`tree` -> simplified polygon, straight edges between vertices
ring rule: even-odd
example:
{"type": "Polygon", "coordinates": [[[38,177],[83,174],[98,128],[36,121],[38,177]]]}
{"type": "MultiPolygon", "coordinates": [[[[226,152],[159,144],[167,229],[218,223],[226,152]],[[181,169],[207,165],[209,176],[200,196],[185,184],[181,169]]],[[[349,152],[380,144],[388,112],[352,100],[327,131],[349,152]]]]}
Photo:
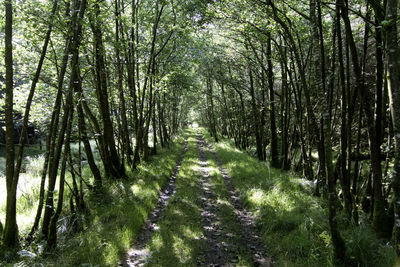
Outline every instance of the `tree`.
{"type": "Polygon", "coordinates": [[[392,180],[394,196],[393,202],[395,209],[395,222],[393,230],[393,239],[395,243],[398,254],[400,253],[400,227],[399,223],[400,215],[400,64],[400,54],[398,41],[397,22],[398,1],[392,0],[388,0],[386,8],[386,21],[388,24],[386,27],[386,41],[387,57],[388,79],[388,86],[390,94],[390,106],[392,117],[394,132],[395,149],[394,162],[394,166],[392,176],[392,180]]]}
{"type": "Polygon", "coordinates": [[[13,53],[12,40],[13,26],[12,28],[13,20],[13,10],[12,1],[4,1],[6,14],[5,21],[5,55],[6,77],[5,102],[6,105],[5,109],[6,143],[6,173],[7,195],[6,214],[6,218],[3,241],[6,246],[13,247],[18,244],[18,228],[16,220],[16,198],[18,179],[15,179],[14,174],[14,159],[15,155],[14,148],[14,138],[13,93],[13,53]]]}

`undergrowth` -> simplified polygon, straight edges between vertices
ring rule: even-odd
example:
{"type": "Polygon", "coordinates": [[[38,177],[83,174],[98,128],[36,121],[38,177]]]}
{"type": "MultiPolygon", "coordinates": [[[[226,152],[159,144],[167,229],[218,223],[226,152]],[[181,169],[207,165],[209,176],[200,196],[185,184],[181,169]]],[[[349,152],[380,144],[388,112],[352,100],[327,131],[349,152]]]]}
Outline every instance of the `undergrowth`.
{"type": "MultiPolygon", "coordinates": [[[[88,190],[86,192],[86,214],[78,214],[78,219],[81,223],[81,231],[75,232],[69,224],[71,215],[68,209],[69,191],[67,186],[63,213],[59,221],[58,240],[58,247],[54,252],[46,257],[39,256],[43,250],[44,243],[34,243],[28,247],[24,247],[18,258],[10,261],[14,264],[7,264],[11,266],[114,266],[131,245],[134,239],[151,210],[155,207],[158,199],[158,193],[165,184],[170,176],[182,149],[183,139],[179,137],[169,149],[160,149],[158,155],[151,157],[148,162],[141,163],[136,170],[127,169],[128,179],[122,180],[112,180],[104,179],[102,192],[96,194],[88,190]]],[[[35,205],[30,208],[22,207],[21,211],[29,218],[27,227],[21,227],[27,231],[31,225],[31,220],[36,210],[35,205]]],[[[91,180],[90,171],[84,167],[83,173],[84,179],[91,180]]],[[[34,198],[38,195],[37,188],[31,188],[28,195],[34,198]]],[[[22,176],[20,185],[24,185],[28,181],[22,176]]],[[[5,262],[0,261],[0,266],[8,266],[5,262]]],[[[35,164],[28,164],[27,168],[34,168],[35,164]]],[[[31,199],[30,202],[35,203],[38,199],[31,199]]],[[[23,202],[19,196],[18,203],[23,202]]],[[[20,225],[20,216],[17,221],[20,225]]],[[[25,235],[24,231],[21,236],[25,235]]]]}
{"type": "MultiPolygon", "coordinates": [[[[236,149],[230,141],[224,140],[214,146],[216,151],[221,160],[224,167],[228,170],[234,186],[246,208],[256,214],[258,228],[261,233],[263,241],[274,262],[274,266],[333,266],[333,249],[329,230],[327,204],[323,198],[313,196],[313,185],[308,181],[291,172],[284,172],[270,167],[268,163],[261,162],[247,154],[236,149]]],[[[344,224],[345,220],[340,218],[340,231],[346,242],[347,255],[361,266],[395,266],[397,258],[394,248],[386,241],[378,239],[371,225],[366,223],[359,226],[344,224]]],[[[203,132],[211,144],[213,140],[204,130],[203,132]]]]}

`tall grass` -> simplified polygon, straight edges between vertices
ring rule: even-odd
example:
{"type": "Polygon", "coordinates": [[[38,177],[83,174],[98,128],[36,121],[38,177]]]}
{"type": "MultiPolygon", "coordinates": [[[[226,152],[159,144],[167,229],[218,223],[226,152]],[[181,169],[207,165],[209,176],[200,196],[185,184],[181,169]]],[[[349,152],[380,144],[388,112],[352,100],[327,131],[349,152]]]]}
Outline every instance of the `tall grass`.
{"type": "Polygon", "coordinates": [[[35,260],[46,265],[53,266],[114,266],[131,245],[134,239],[148,215],[157,203],[159,191],[166,183],[182,150],[183,139],[178,139],[176,145],[172,145],[170,150],[164,149],[160,150],[158,155],[151,158],[148,163],[144,163],[138,166],[136,170],[127,170],[129,178],[125,180],[105,181],[102,194],[89,193],[86,203],[88,213],[83,216],[83,231],[74,234],[67,230],[59,235],[59,243],[58,250],[50,257],[45,260],[41,259],[35,260]]]}
{"type": "MultiPolygon", "coordinates": [[[[64,209],[59,221],[58,232],[58,248],[54,253],[45,257],[40,256],[43,250],[44,242],[32,243],[29,247],[23,247],[23,251],[29,251],[18,259],[8,259],[5,254],[2,260],[0,255],[0,266],[6,266],[5,259],[15,263],[9,265],[24,266],[115,266],[120,258],[131,245],[132,241],[141,227],[149,212],[157,203],[159,191],[168,179],[182,150],[183,139],[179,138],[169,149],[160,149],[158,155],[150,158],[149,162],[140,164],[135,171],[127,168],[128,180],[112,180],[104,179],[104,185],[102,194],[95,194],[85,189],[87,213],[78,215],[77,219],[82,223],[82,231],[75,232],[70,223],[69,199],[72,194],[66,185],[65,190],[64,209]]],[[[18,186],[17,219],[21,236],[26,236],[33,223],[38,201],[41,169],[43,164],[43,156],[38,156],[28,153],[28,157],[24,158],[24,172],[20,176],[20,181],[18,186]]],[[[0,177],[0,219],[4,224],[5,214],[6,186],[4,177],[0,177]]],[[[82,168],[82,174],[85,180],[92,181],[91,172],[87,165],[83,161],[82,168]]],[[[72,153],[78,154],[78,144],[71,144],[72,153]]],[[[66,180],[71,186],[71,177],[67,171],[66,180]]]]}

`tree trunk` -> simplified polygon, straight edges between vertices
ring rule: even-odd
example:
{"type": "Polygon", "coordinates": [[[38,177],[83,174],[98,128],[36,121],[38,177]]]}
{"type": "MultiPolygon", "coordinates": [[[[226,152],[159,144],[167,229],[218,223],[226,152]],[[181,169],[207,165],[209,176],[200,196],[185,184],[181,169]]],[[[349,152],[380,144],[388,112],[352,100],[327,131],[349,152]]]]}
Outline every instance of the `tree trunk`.
{"type": "Polygon", "coordinates": [[[346,159],[347,157],[348,139],[348,135],[347,131],[351,131],[351,124],[350,120],[347,124],[347,97],[351,97],[346,94],[346,90],[344,70],[343,52],[342,37],[342,31],[340,21],[340,10],[337,5],[336,18],[336,25],[338,44],[338,52],[339,70],[340,78],[341,100],[341,135],[340,144],[341,176],[340,174],[342,188],[344,195],[344,200],[345,204],[344,209],[349,220],[351,218],[352,210],[352,196],[350,190],[350,178],[348,174],[347,167],[347,163],[346,159]]]}
{"type": "Polygon", "coordinates": [[[107,82],[105,62],[105,51],[103,41],[101,26],[102,22],[100,20],[100,4],[103,0],[97,0],[94,5],[94,12],[90,17],[91,25],[94,37],[95,62],[96,76],[96,91],[101,118],[103,125],[103,137],[105,157],[105,162],[104,166],[110,176],[117,178],[125,177],[124,164],[121,164],[116,148],[114,135],[113,126],[110,116],[110,112],[107,88],[107,82]]]}
{"type": "Polygon", "coordinates": [[[394,166],[392,176],[392,185],[394,194],[394,198],[392,202],[394,204],[395,212],[395,222],[392,235],[398,254],[400,254],[400,208],[400,65],[399,67],[400,54],[398,41],[397,22],[397,18],[398,0],[387,0],[386,19],[389,23],[386,29],[387,60],[388,70],[388,84],[390,99],[390,103],[394,134],[395,148],[394,166]]]}
{"type": "Polygon", "coordinates": [[[5,7],[5,53],[6,83],[5,94],[5,125],[6,129],[5,133],[6,137],[6,184],[7,192],[6,213],[6,217],[3,241],[7,247],[14,247],[18,245],[18,228],[16,218],[16,198],[17,182],[14,178],[14,159],[15,155],[14,146],[13,96],[13,60],[12,37],[13,11],[12,1],[4,1],[5,7]]]}
{"type": "Polygon", "coordinates": [[[52,9],[50,17],[49,27],[46,34],[40,57],[35,74],[32,81],[24,112],[23,123],[20,138],[19,145],[19,149],[17,157],[17,160],[14,172],[14,180],[18,181],[21,169],[23,157],[23,152],[25,144],[27,140],[27,132],[29,119],[30,111],[31,106],[37,83],[38,83],[41,71],[46,54],[47,49],[51,34],[53,25],[53,20],[56,10],[57,10],[58,0],[55,0],[52,9]]]}
{"type": "Polygon", "coordinates": [[[119,0],[115,0],[115,28],[116,44],[115,46],[117,62],[118,86],[119,97],[120,103],[119,102],[120,111],[120,115],[122,123],[122,127],[121,132],[123,147],[123,153],[125,153],[127,157],[129,165],[131,163],[131,155],[133,155],[128,128],[128,123],[126,113],[126,104],[124,92],[123,87],[123,65],[121,61],[120,52],[120,47],[122,46],[120,36],[120,29],[121,31],[120,23],[120,19],[119,0]]]}
{"type": "MultiPolygon", "coordinates": [[[[52,160],[54,156],[54,144],[56,139],[56,135],[58,127],[61,105],[62,97],[63,85],[68,62],[69,54],[71,46],[71,37],[67,37],[66,43],[60,71],[58,76],[57,93],[55,101],[53,108],[51,119],[48,129],[49,134],[47,136],[46,145],[45,160],[43,166],[40,188],[39,198],[39,202],[36,214],[34,223],[28,236],[28,239],[32,239],[34,234],[38,227],[42,212],[43,208],[45,193],[45,183],[46,177],[50,167],[50,160],[52,160]]],[[[72,28],[70,24],[70,30],[72,33],[72,28]]]]}
{"type": "Polygon", "coordinates": [[[373,97],[368,88],[367,88],[363,79],[362,72],[359,64],[357,48],[353,37],[352,30],[347,8],[346,7],[343,0],[338,0],[338,4],[341,8],[341,15],[344,21],[347,41],[349,45],[351,55],[353,64],[353,70],[356,77],[356,87],[361,98],[364,112],[366,116],[369,139],[369,147],[371,155],[371,170],[373,174],[374,205],[373,218],[373,224],[376,231],[380,236],[387,236],[388,232],[386,228],[387,215],[385,209],[385,201],[382,189],[382,175],[380,155],[380,149],[377,138],[375,124],[374,114],[371,107],[373,107],[373,97]]]}
{"type": "Polygon", "coordinates": [[[256,148],[257,156],[259,160],[263,160],[263,147],[262,149],[263,144],[262,139],[260,135],[260,114],[259,116],[254,89],[254,85],[253,76],[251,68],[249,65],[248,69],[250,82],[250,89],[251,103],[253,118],[254,127],[254,131],[256,139],[256,148]]]}
{"type": "Polygon", "coordinates": [[[271,37],[269,34],[267,37],[267,63],[268,69],[267,76],[268,80],[269,96],[270,103],[269,107],[270,115],[270,125],[271,141],[270,145],[271,149],[271,165],[276,168],[278,168],[280,164],[279,163],[278,142],[276,122],[275,112],[274,85],[274,77],[272,61],[272,54],[271,37]]]}
{"type": "Polygon", "coordinates": [[[79,129],[81,138],[84,145],[84,147],[87,158],[88,163],[94,178],[95,187],[95,191],[98,191],[102,186],[102,179],[100,171],[97,166],[95,162],[93,154],[88,137],[84,114],[82,104],[85,100],[82,94],[82,80],[80,74],[80,69],[79,62],[76,62],[77,65],[72,67],[76,73],[74,76],[76,79],[74,85],[73,83],[74,90],[77,96],[78,125],[79,129]]]}
{"type": "Polygon", "coordinates": [[[57,207],[55,212],[50,221],[49,227],[49,231],[47,239],[47,250],[51,251],[55,249],[57,244],[57,223],[62,210],[64,198],[64,190],[65,176],[67,159],[69,154],[70,146],[70,140],[73,118],[72,94],[72,89],[70,89],[71,94],[68,98],[70,103],[68,103],[69,107],[69,118],[68,125],[66,131],[66,138],[64,144],[64,154],[62,162],[60,177],[57,207]]]}
{"type": "MultiPolygon", "coordinates": [[[[72,103],[68,104],[69,102],[69,93],[72,99],[72,85],[70,84],[70,88],[67,96],[66,97],[66,105],[64,108],[65,111],[62,118],[61,127],[58,134],[57,142],[53,143],[53,147],[54,155],[50,155],[49,170],[49,174],[48,191],[46,199],[45,211],[43,219],[42,228],[42,237],[47,238],[48,236],[49,226],[51,218],[53,215],[54,200],[53,202],[54,191],[57,175],[59,163],[61,155],[64,138],[65,133],[69,116],[68,111],[69,113],[70,108],[68,105],[72,106],[72,103]]],[[[81,22],[83,18],[87,3],[87,0],[83,0],[80,4],[78,0],[74,0],[73,6],[74,10],[79,10],[79,14],[76,12],[74,12],[72,25],[71,26],[73,30],[73,42],[71,48],[73,55],[71,59],[71,65],[75,66],[78,59],[78,54],[74,51],[78,51],[81,39],[82,31],[82,24],[81,22]]],[[[75,80],[74,71],[73,71],[70,83],[75,80]]],[[[64,79],[61,76],[60,79],[64,79]]]]}

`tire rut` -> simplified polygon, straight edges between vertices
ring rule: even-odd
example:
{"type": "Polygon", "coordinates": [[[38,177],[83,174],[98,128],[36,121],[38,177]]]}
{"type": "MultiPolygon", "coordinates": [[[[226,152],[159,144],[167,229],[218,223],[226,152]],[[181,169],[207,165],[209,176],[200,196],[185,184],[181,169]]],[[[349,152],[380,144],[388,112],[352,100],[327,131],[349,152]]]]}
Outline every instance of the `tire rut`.
{"type": "Polygon", "coordinates": [[[202,209],[201,213],[203,220],[204,229],[206,241],[208,249],[206,250],[203,258],[198,260],[198,264],[204,266],[227,266],[227,260],[228,256],[224,249],[227,244],[223,244],[217,240],[221,234],[221,230],[218,226],[219,224],[217,216],[217,211],[218,207],[215,193],[214,193],[210,179],[210,175],[207,169],[208,167],[207,159],[205,151],[205,143],[201,135],[197,135],[197,146],[199,154],[199,160],[201,180],[202,196],[202,209]]]}
{"type": "Polygon", "coordinates": [[[172,174],[167,184],[160,193],[157,205],[155,209],[151,212],[149,216],[145,222],[143,227],[136,238],[134,247],[130,249],[123,259],[119,262],[119,266],[143,266],[146,264],[146,260],[149,251],[146,248],[147,243],[151,240],[154,232],[158,230],[157,224],[164,210],[168,203],[168,200],[176,193],[175,187],[175,183],[181,167],[183,160],[188,149],[188,140],[186,137],[184,144],[182,153],[175,166],[172,174]]]}

